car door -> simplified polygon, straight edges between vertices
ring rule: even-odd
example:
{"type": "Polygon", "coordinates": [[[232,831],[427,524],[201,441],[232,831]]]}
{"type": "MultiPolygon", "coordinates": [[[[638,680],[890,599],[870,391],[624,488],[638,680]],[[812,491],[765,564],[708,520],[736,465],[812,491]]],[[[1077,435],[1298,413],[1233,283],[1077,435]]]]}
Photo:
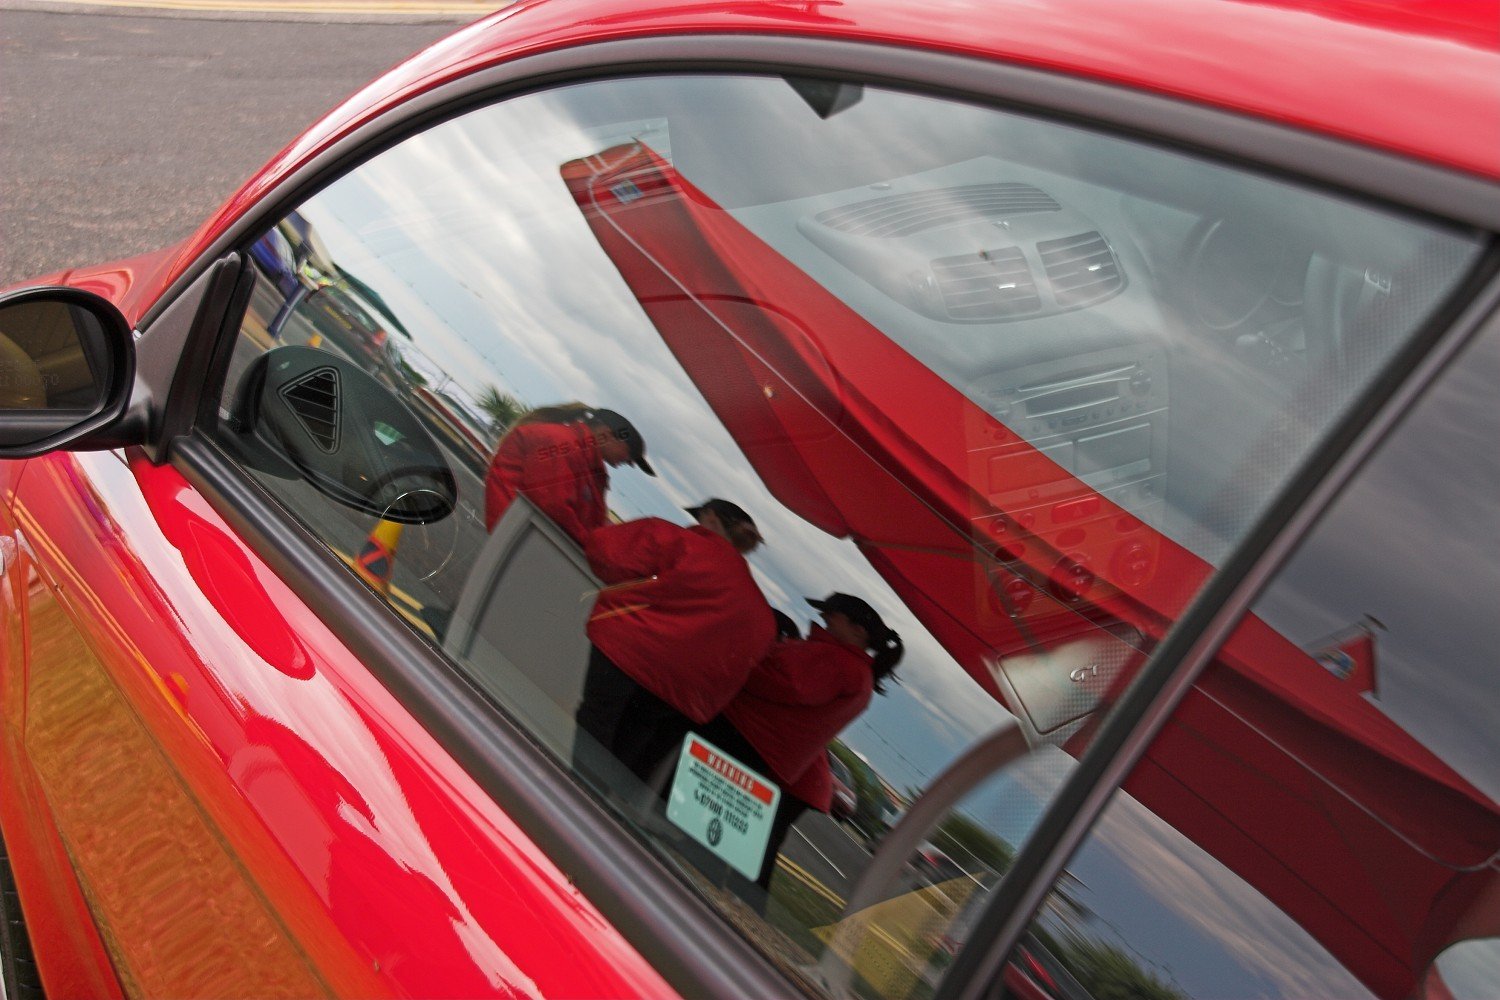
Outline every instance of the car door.
{"type": "MultiPolygon", "coordinates": [[[[26,598],[29,675],[23,740],[39,795],[46,802],[116,974],[127,994],[246,995],[481,993],[514,978],[533,979],[507,957],[512,950],[542,964],[551,948],[567,948],[572,961],[553,967],[596,984],[548,987],[554,991],[630,989],[619,977],[633,962],[595,934],[591,957],[564,943],[581,902],[563,879],[546,886],[548,866],[484,796],[447,791],[463,774],[254,555],[174,470],[107,453],[40,460],[15,508],[22,537],[30,540],[22,571],[36,574],[26,598]],[[502,946],[491,937],[516,911],[534,915],[526,946],[502,946]]],[[[650,969],[637,967],[630,980],[650,984],[650,969]]]]}
{"type": "MultiPolygon", "coordinates": [[[[219,836],[220,824],[245,825],[243,816],[215,822],[204,815],[214,786],[195,788],[180,773],[185,764],[202,774],[206,761],[183,761],[183,753],[203,752],[203,730],[188,709],[204,689],[203,663],[232,659],[237,651],[176,617],[189,609],[166,596],[171,575],[152,573],[137,554],[141,528],[156,525],[120,454],[40,459],[14,509],[19,537],[28,541],[14,574],[31,583],[18,595],[24,605],[27,673],[21,737],[37,797],[45,802],[120,984],[128,993],[299,995],[329,990],[244,872],[240,855],[219,836]]],[[[236,579],[225,589],[241,607],[253,607],[257,595],[236,579]]],[[[181,524],[185,512],[165,511],[181,524]]]]}
{"type": "Polygon", "coordinates": [[[199,366],[167,399],[169,438],[117,455],[46,459],[23,477],[15,512],[43,582],[32,617],[60,607],[61,640],[31,647],[27,747],[116,968],[162,990],[233,990],[283,948],[270,985],[335,991],[925,995],[945,981],[1015,860],[1056,834],[1038,820],[1094,787],[1081,766],[1099,734],[1130,729],[1142,707],[1130,699],[1175,626],[1331,431],[1359,421],[1366,391],[1391,380],[1481,261],[1482,237],[1469,226],[1267,174],[1252,162],[1248,132],[1197,134],[1213,157],[1122,134],[1105,87],[1087,126],[1060,89],[1055,108],[1016,107],[993,68],[965,60],[907,60],[898,67],[858,46],[819,45],[816,79],[785,73],[775,40],[742,40],[732,71],[705,69],[693,46],[665,40],[634,73],[519,63],[434,91],[421,104],[353,132],[250,211],[214,244],[213,263],[237,291],[208,302],[192,330],[157,315],[142,351],[180,349],[199,366]],[[687,509],[724,497],[751,512],[767,543],[748,562],[763,595],[801,631],[817,623],[807,598],[849,592],[869,601],[906,648],[895,682],[831,745],[854,779],[855,824],[832,823],[814,802],[779,846],[753,799],[793,794],[792,778],[689,752],[648,787],[580,737],[576,724],[601,582],[589,557],[537,502],[514,501],[487,527],[487,483],[507,434],[549,420],[568,429],[623,413],[643,437],[655,474],[621,463],[605,482],[610,520],[690,529],[687,509]],[[188,905],[169,905],[118,882],[121,850],[141,850],[164,824],[191,848],[171,857],[188,905]],[[185,960],[195,935],[261,928],[232,969],[185,960]],[[96,678],[73,711],[118,719],[114,739],[84,745],[67,714],[74,672],[96,678]],[[84,750],[131,746],[129,779],[94,771],[84,750]],[[1355,315],[1379,322],[1352,326],[1311,289],[1331,286],[1355,315]],[[161,806],[135,825],[113,791],[161,806]],[[117,845],[87,839],[107,819],[122,831],[117,845]],[[770,859],[769,892],[752,884],[759,862],[770,859]],[[149,932],[159,924],[174,940],[163,948],[149,932]]]}

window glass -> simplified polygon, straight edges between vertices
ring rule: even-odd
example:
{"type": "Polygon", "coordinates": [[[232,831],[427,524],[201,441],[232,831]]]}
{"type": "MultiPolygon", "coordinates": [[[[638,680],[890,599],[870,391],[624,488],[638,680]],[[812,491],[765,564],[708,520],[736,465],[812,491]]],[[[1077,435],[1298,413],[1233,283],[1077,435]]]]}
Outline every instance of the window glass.
{"type": "Polygon", "coordinates": [[[1486,996],[1500,980],[1500,918],[1492,902],[1500,877],[1500,684],[1493,666],[1500,635],[1494,612],[1500,545],[1500,457],[1493,446],[1500,424],[1491,397],[1500,372],[1500,334],[1492,332],[1463,353],[1326,515],[1192,691],[1107,811],[1006,976],[1024,976],[1029,954],[1046,954],[1080,982],[1099,983],[1097,961],[1106,954],[1119,974],[1149,976],[1163,996],[1486,996]]]}
{"type": "MultiPolygon", "coordinates": [[[[951,831],[924,830],[885,895],[918,900],[934,884],[962,880],[973,889],[946,909],[950,921],[987,891],[1112,701],[1312,441],[1463,273],[1477,250],[1471,236],[1145,145],[987,108],[871,88],[778,78],[670,76],[578,84],[481,108],[397,145],[316,194],[247,247],[259,278],[226,381],[217,439],[367,582],[787,970],[809,981],[863,875],[903,817],[933,815],[951,831]],[[923,806],[948,769],[1006,729],[1019,729],[1020,760],[946,811],[923,806]]],[[[941,976],[928,933],[914,925],[880,939],[902,973],[858,972],[853,988],[885,997],[924,991],[941,976]]],[[[896,922],[920,919],[916,905],[883,909],[896,922]]]]}

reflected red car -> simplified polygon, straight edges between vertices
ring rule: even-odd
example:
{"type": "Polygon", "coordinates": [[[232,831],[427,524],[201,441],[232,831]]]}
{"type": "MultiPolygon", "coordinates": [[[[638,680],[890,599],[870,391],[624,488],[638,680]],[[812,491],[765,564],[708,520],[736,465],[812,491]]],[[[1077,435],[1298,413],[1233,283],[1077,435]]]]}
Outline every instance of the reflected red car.
{"type": "Polygon", "coordinates": [[[848,769],[832,751],[827,751],[827,757],[833,783],[832,804],[829,812],[834,818],[847,821],[853,818],[857,805],[857,799],[854,787],[854,780],[848,769]]]}
{"type": "MultiPolygon", "coordinates": [[[[143,996],[1084,996],[1120,988],[1120,967],[1150,996],[1191,995],[1194,958],[1164,977],[1140,928],[1183,926],[1244,958],[1194,914],[1269,912],[1307,951],[1275,955],[1289,996],[1331,969],[1371,996],[1439,996],[1498,967],[1500,816],[1487,771],[1420,736],[1436,709],[1424,701],[1409,717],[1379,700],[1372,624],[1314,650],[1250,602],[1457,348],[1500,324],[1500,43],[1493,11],[1462,3],[1063,1],[1028,4],[522,0],[428,48],[349,98],[257,173],[185,242],[149,255],[45,276],[0,295],[0,829],[8,862],[0,934],[4,995],[143,996]],[[798,146],[764,148],[767,163],[718,163],[723,190],[709,191],[690,172],[707,134],[622,107],[606,130],[579,114],[547,176],[579,255],[549,260],[535,296],[591,254],[608,266],[612,303],[652,339],[623,360],[554,356],[512,329],[505,362],[682,387],[719,436],[703,462],[736,451],[736,480],[824,539],[901,614],[910,653],[890,685],[917,706],[936,691],[987,722],[869,715],[882,780],[901,817],[869,852],[815,814],[850,820],[859,805],[848,769],[830,753],[833,786],[770,857],[769,896],[735,895],[755,875],[707,840],[684,839],[623,791],[585,782],[547,713],[471,664],[486,622],[508,618],[507,665],[579,623],[582,596],[544,620],[524,602],[557,579],[590,598],[602,585],[539,516],[467,535],[468,493],[516,399],[430,384],[482,361],[421,324],[447,307],[380,270],[411,250],[395,222],[356,217],[337,183],[378,177],[383,152],[485,111],[605,80],[770,80],[802,121],[830,122],[884,91],[1010,116],[1206,164],[1201,191],[1154,191],[1164,210],[1148,219],[1109,203],[1134,246],[1031,244],[1084,260],[1032,307],[1019,272],[986,248],[974,292],[995,314],[959,316],[939,258],[821,205],[782,227],[753,209],[796,202],[729,197],[774,162],[832,176],[888,154],[918,162],[898,182],[953,168],[895,131],[797,162],[798,146]],[[1326,284],[1329,315],[1376,310],[1405,347],[1360,370],[1354,318],[1329,335],[1330,363],[1367,373],[1307,444],[1268,415],[1264,449],[1234,457],[1238,485],[1285,458],[1286,473],[1223,548],[1162,522],[1145,477],[1103,485],[1118,469],[1159,462],[1166,422],[1115,429],[1113,405],[1167,406],[1157,355],[1131,354],[1108,400],[1088,396],[1105,380],[1040,348],[1014,378],[963,386],[890,336],[890,315],[948,324],[935,353],[1007,334],[1030,310],[1059,322],[1106,304],[1172,346],[1178,314],[1133,312],[1147,297],[1178,298],[1289,422],[1311,404],[1276,382],[1288,364],[1314,366],[1310,302],[1326,284]],[[1412,275],[1307,251],[1291,268],[1183,208],[1230,199],[1210,170],[1226,166],[1289,202],[1386,216],[1453,254],[1420,257],[1438,289],[1416,309],[1391,293],[1412,275]],[[1122,843],[1182,881],[1139,875],[1135,927],[1106,919],[1111,882],[1077,873],[1122,843]],[[1167,286],[1173,267],[1219,279],[1244,265],[1269,276],[1247,303],[1167,286]],[[320,243],[294,246],[275,225],[318,198],[320,243]],[[557,573],[501,593],[507,560],[541,559],[557,573]],[[439,610],[432,594],[461,560],[476,559],[463,598],[439,610]],[[964,740],[916,782],[902,768],[959,731],[964,740]],[[941,900],[899,884],[913,858],[925,882],[966,882],[941,900]],[[1206,891],[1203,912],[1172,909],[1221,877],[1244,896],[1206,891]],[[938,828],[968,853],[962,867],[925,839],[938,828]],[[1181,842],[1203,853],[1189,865],[1164,845],[1181,842]],[[869,309],[864,286],[897,290],[869,309]],[[451,533],[420,552],[429,524],[451,533]]],[[[648,438],[662,494],[614,472],[632,515],[666,517],[702,500],[662,421],[648,438]]],[[[1085,163],[1059,138],[1055,158],[1098,187],[1139,194],[1150,157],[1085,163]]],[[[998,233],[1060,206],[995,210],[961,196],[954,222],[998,233]]],[[[776,133],[769,106],[738,106],[736,131],[776,133]]],[[[1488,706],[1500,688],[1490,677],[1440,703],[1488,706]]],[[[468,205],[441,221],[464,233],[494,226],[468,205]]],[[[848,184],[892,211],[891,178],[848,184]]],[[[1222,355],[1184,351],[1172,371],[1212,369],[1222,355]]],[[[1374,223],[1330,242],[1357,247],[1389,232],[1374,223]]],[[[1211,406],[1201,424],[1170,432],[1214,445],[1211,406]]],[[[762,571],[768,595],[795,605],[803,596],[762,571]]],[[[1456,646],[1495,638],[1472,614],[1456,646]]],[[[560,401],[598,391],[597,377],[556,389],[560,401]]]]}

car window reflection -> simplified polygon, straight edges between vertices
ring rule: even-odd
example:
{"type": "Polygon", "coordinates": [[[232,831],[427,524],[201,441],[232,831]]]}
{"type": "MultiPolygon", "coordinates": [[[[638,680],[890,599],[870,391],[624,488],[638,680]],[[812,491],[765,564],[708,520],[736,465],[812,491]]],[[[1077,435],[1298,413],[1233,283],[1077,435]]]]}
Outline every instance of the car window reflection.
{"type": "MultiPolygon", "coordinates": [[[[864,88],[825,118],[783,79],[672,77],[616,80],[533,94],[474,112],[410,139],[334,182],[250,245],[258,280],[229,371],[230,397],[270,351],[313,348],[355,365],[397,400],[439,452],[457,501],[428,522],[341,505],[266,461],[256,473],[365,582],[787,969],[815,989],[814,962],[832,948],[861,994],[919,996],[932,990],[1041,810],[1158,641],[1326,427],[1463,274],[1477,251],[1467,235],[1141,144],[989,109],[864,88]],[[848,914],[845,903],[889,832],[960,755],[997,729],[1014,726],[1032,752],[974,789],[926,835],[870,913],[848,914]],[[840,953],[850,922],[880,928],[840,953]]],[[[1267,643],[1226,668],[1271,703],[1279,695],[1259,671],[1270,653],[1310,664],[1319,651],[1262,623],[1267,643]]],[[[1036,934],[1033,959],[1062,977],[1059,939],[1036,934]]],[[[1174,800],[1168,784],[1140,793],[1144,811],[1168,812],[1174,800]]],[[[225,398],[223,440],[233,435],[234,399],[225,398]]],[[[368,427],[382,456],[401,449],[368,427]]]]}

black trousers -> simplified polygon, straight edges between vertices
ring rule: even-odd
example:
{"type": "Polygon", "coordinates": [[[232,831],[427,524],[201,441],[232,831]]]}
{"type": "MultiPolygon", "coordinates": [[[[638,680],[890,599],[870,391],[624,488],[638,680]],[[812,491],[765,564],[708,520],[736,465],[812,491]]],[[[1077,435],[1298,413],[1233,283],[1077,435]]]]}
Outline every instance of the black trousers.
{"type": "Polygon", "coordinates": [[[692,725],[691,720],[631,678],[596,647],[591,647],[581,701],[574,718],[580,731],[574,745],[573,763],[575,769],[593,778],[595,769],[588,767],[589,750],[585,745],[584,733],[645,783],[649,782],[660,764],[677,749],[692,725]]]}
{"type": "MultiPolygon", "coordinates": [[[[581,700],[575,715],[578,731],[573,750],[573,768],[599,786],[608,787],[608,776],[588,763],[597,752],[592,743],[615,758],[645,784],[649,784],[663,762],[677,751],[689,731],[694,731],[774,782],[773,771],[750,742],[721,715],[700,726],[632,679],[596,647],[591,647],[581,700]]],[[[762,911],[778,853],[793,824],[809,807],[783,789],[756,884],[763,890],[758,899],[746,900],[762,911]]]]}
{"type": "MultiPolygon", "coordinates": [[[[705,725],[693,727],[700,735],[780,786],[768,764],[750,742],[721,714],[705,725]]],[[[781,794],[761,868],[755,883],[767,892],[775,864],[775,860],[793,824],[808,808],[807,804],[791,795],[781,785],[781,794]]]]}

